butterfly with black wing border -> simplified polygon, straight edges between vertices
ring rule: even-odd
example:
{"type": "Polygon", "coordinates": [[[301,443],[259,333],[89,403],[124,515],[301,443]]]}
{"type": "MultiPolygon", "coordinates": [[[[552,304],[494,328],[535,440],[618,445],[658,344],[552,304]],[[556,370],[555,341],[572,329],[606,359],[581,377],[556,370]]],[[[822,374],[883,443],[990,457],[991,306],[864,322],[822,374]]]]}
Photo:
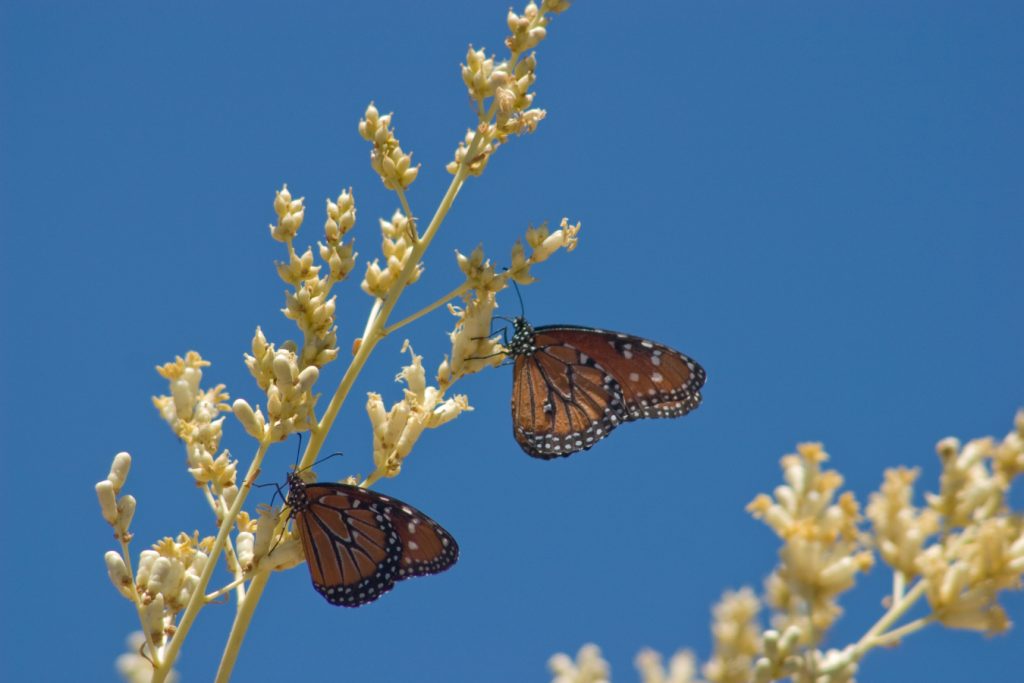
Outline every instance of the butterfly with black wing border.
{"type": "Polygon", "coordinates": [[[451,534],[432,519],[407,503],[358,486],[340,483],[307,483],[294,471],[286,476],[289,489],[286,499],[294,529],[301,541],[314,588],[331,604],[348,607],[357,607],[375,600],[393,588],[396,582],[415,577],[443,572],[457,562],[460,548],[451,534]]]}
{"type": "Polygon", "coordinates": [[[522,316],[513,319],[514,331],[505,352],[514,358],[512,400],[513,435],[526,454],[543,459],[564,457],[590,448],[622,423],[645,418],[663,418],[684,416],[699,406],[702,399],[700,391],[706,380],[705,370],[690,357],[664,345],[628,334],[581,326],[559,325],[532,327],[522,316]]]}

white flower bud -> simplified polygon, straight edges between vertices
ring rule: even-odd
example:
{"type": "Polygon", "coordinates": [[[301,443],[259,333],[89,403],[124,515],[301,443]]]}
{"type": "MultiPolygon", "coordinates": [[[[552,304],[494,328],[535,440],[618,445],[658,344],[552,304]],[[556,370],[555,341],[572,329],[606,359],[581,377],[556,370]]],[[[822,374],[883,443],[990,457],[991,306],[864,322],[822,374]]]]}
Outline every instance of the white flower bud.
{"type": "Polygon", "coordinates": [[[136,508],[136,500],[132,495],[127,495],[118,500],[117,506],[118,514],[116,521],[115,526],[120,533],[126,533],[132,521],[136,508]]]}
{"type": "Polygon", "coordinates": [[[124,484],[130,469],[131,463],[131,457],[129,453],[125,452],[120,452],[114,457],[110,471],[107,478],[113,485],[115,492],[119,492],[124,484]]]}
{"type": "Polygon", "coordinates": [[[254,535],[250,532],[238,532],[235,543],[236,553],[239,564],[244,571],[248,571],[252,568],[254,560],[254,535]]]}
{"type": "Polygon", "coordinates": [[[151,602],[141,608],[141,620],[146,632],[154,642],[158,644],[162,643],[164,634],[164,601],[163,596],[158,594],[151,602]]]}
{"type": "Polygon", "coordinates": [[[318,379],[319,371],[316,366],[308,366],[299,373],[298,379],[299,391],[304,393],[309,391],[318,379]]]}
{"type": "Polygon", "coordinates": [[[115,490],[114,484],[109,480],[104,480],[96,484],[95,488],[101,509],[103,518],[112,526],[116,524],[118,514],[115,490]]]}
{"type": "Polygon", "coordinates": [[[180,379],[171,383],[170,387],[175,409],[176,416],[180,419],[190,419],[194,408],[195,401],[195,397],[191,387],[185,380],[180,379]]]}
{"type": "Polygon", "coordinates": [[[262,414],[257,415],[246,401],[240,398],[234,401],[232,408],[234,414],[248,434],[258,440],[262,441],[265,434],[265,423],[262,414]]]}
{"type": "Polygon", "coordinates": [[[146,587],[146,592],[152,596],[160,594],[172,596],[177,593],[182,576],[184,572],[181,563],[166,557],[158,557],[154,563],[146,587]]]}
{"type": "Polygon", "coordinates": [[[104,557],[109,577],[114,585],[121,594],[128,599],[132,599],[132,593],[130,588],[132,584],[132,580],[123,558],[120,553],[113,551],[108,551],[104,557]]]}
{"type": "Polygon", "coordinates": [[[253,545],[253,553],[255,558],[260,558],[264,557],[268,554],[274,534],[275,530],[280,518],[280,510],[268,507],[261,507],[253,545]]]}
{"type": "Polygon", "coordinates": [[[155,561],[159,558],[159,553],[151,549],[141,551],[136,576],[136,584],[139,586],[144,586],[148,583],[150,574],[155,561]]]}
{"type": "Polygon", "coordinates": [[[272,366],[276,379],[280,385],[289,385],[294,381],[295,375],[295,368],[292,356],[288,351],[283,350],[279,350],[275,355],[272,366]]]}

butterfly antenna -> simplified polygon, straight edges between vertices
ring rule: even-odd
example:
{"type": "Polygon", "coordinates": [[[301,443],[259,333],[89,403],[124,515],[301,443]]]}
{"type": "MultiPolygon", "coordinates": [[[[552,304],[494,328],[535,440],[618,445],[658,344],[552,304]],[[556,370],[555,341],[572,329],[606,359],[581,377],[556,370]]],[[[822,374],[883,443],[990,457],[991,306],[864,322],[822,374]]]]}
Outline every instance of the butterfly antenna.
{"type": "Polygon", "coordinates": [[[298,441],[298,445],[296,453],[295,464],[293,468],[297,472],[300,460],[302,442],[302,432],[297,432],[298,441]]]}
{"type": "Polygon", "coordinates": [[[517,283],[513,280],[511,282],[515,291],[517,295],[517,298],[520,304],[521,314],[519,316],[525,318],[525,308],[521,294],[520,288],[519,288],[517,283]]]}

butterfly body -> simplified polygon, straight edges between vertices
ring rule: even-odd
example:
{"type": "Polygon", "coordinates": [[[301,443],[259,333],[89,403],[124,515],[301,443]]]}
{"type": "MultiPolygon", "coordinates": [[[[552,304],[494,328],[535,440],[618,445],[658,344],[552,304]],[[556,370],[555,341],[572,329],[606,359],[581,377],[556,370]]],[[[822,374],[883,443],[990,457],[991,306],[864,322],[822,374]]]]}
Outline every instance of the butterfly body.
{"type": "Polygon", "coordinates": [[[594,328],[566,325],[533,327],[522,318],[515,318],[512,337],[507,346],[507,353],[514,358],[512,407],[514,436],[526,454],[545,459],[563,457],[590,448],[623,422],[647,418],[681,417],[699,406],[706,373],[693,359],[671,348],[636,336],[594,328]]]}
{"type": "Polygon", "coordinates": [[[415,508],[398,500],[361,487],[339,483],[306,484],[295,472],[288,475],[289,489],[286,500],[305,554],[314,588],[332,604],[353,608],[374,601],[392,588],[396,582],[412,577],[438,573],[447,569],[457,561],[459,550],[455,539],[439,524],[415,508]]]}

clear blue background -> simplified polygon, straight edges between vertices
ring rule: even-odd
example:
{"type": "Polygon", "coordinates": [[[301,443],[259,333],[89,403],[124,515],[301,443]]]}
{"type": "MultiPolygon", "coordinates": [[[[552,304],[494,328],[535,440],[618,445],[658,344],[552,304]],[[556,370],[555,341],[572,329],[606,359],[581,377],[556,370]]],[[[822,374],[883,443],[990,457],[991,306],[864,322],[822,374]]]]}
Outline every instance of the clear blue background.
{"type": "MultiPolygon", "coordinates": [[[[536,270],[542,281],[524,291],[528,315],[537,324],[564,322],[624,329],[681,348],[710,372],[704,407],[684,420],[628,425],[593,450],[556,463],[528,459],[510,438],[508,368],[465,381],[475,412],[423,438],[401,477],[379,487],[422,507],[458,537],[464,554],[452,572],[404,584],[377,604],[354,611],[332,608],[311,590],[304,568],[273,577],[236,669],[239,681],[285,679],[299,668],[329,680],[545,681],[547,657],[593,640],[603,646],[618,682],[635,680],[631,659],[640,647],[710,649],[709,609],[724,588],[760,583],[775,563],[776,539],[742,508],[779,481],[777,458],[803,440],[822,440],[862,502],[890,465],[920,465],[927,487],[937,480],[936,439],[1005,434],[1024,399],[1022,74],[1024,10],[1017,2],[704,2],[581,3],[556,20],[539,54],[538,104],[550,112],[538,133],[502,148],[482,179],[470,181],[428,256],[426,276],[399,305],[405,314],[459,283],[451,251],[483,244],[500,264],[527,224],[569,216],[584,223],[580,248],[536,270]]],[[[505,34],[505,3],[173,3],[1,3],[0,8],[0,170],[3,308],[0,326],[5,534],[0,655],[5,680],[109,679],[136,617],[108,583],[101,555],[113,545],[92,491],[119,449],[136,457],[127,489],[139,499],[134,550],[182,529],[213,533],[210,516],[183,467],[183,452],[149,402],[167,387],[151,368],[194,347],[214,363],[205,378],[255,402],[261,399],[241,360],[257,323],[277,342],[292,336],[272,262],[284,253],[267,235],[274,190],[286,181],[310,206],[300,242],[321,234],[323,199],[352,184],[358,203],[359,265],[378,254],[377,216],[390,216],[397,203],[372,173],[355,123],[370,100],[396,114],[397,134],[424,167],[409,196],[417,213],[428,217],[450,179],[443,167],[472,118],[458,68],[469,42],[497,51],[505,34]]],[[[997,638],[931,629],[894,650],[873,652],[863,664],[864,681],[1014,680],[1024,668],[1021,630],[997,638]]],[[[369,470],[370,437],[362,400],[369,389],[397,398],[400,336],[380,346],[328,443],[350,455],[321,468],[324,477],[369,470]]],[[[187,682],[210,679],[234,610],[213,606],[203,611],[179,666],[187,682]]],[[[850,643],[878,616],[889,573],[879,566],[853,592],[828,644],[850,643]]],[[[449,317],[441,311],[407,331],[432,370],[445,350],[449,317]]],[[[368,304],[355,276],[339,293],[342,346],[360,333],[368,304]]],[[[295,453],[292,441],[271,452],[263,479],[280,482],[295,453]]],[[[247,463],[252,442],[230,421],[224,443],[247,463]]],[[[1024,622],[1024,598],[1005,600],[1011,618],[1024,622]]],[[[339,362],[323,373],[325,392],[344,370],[339,362]]]]}

